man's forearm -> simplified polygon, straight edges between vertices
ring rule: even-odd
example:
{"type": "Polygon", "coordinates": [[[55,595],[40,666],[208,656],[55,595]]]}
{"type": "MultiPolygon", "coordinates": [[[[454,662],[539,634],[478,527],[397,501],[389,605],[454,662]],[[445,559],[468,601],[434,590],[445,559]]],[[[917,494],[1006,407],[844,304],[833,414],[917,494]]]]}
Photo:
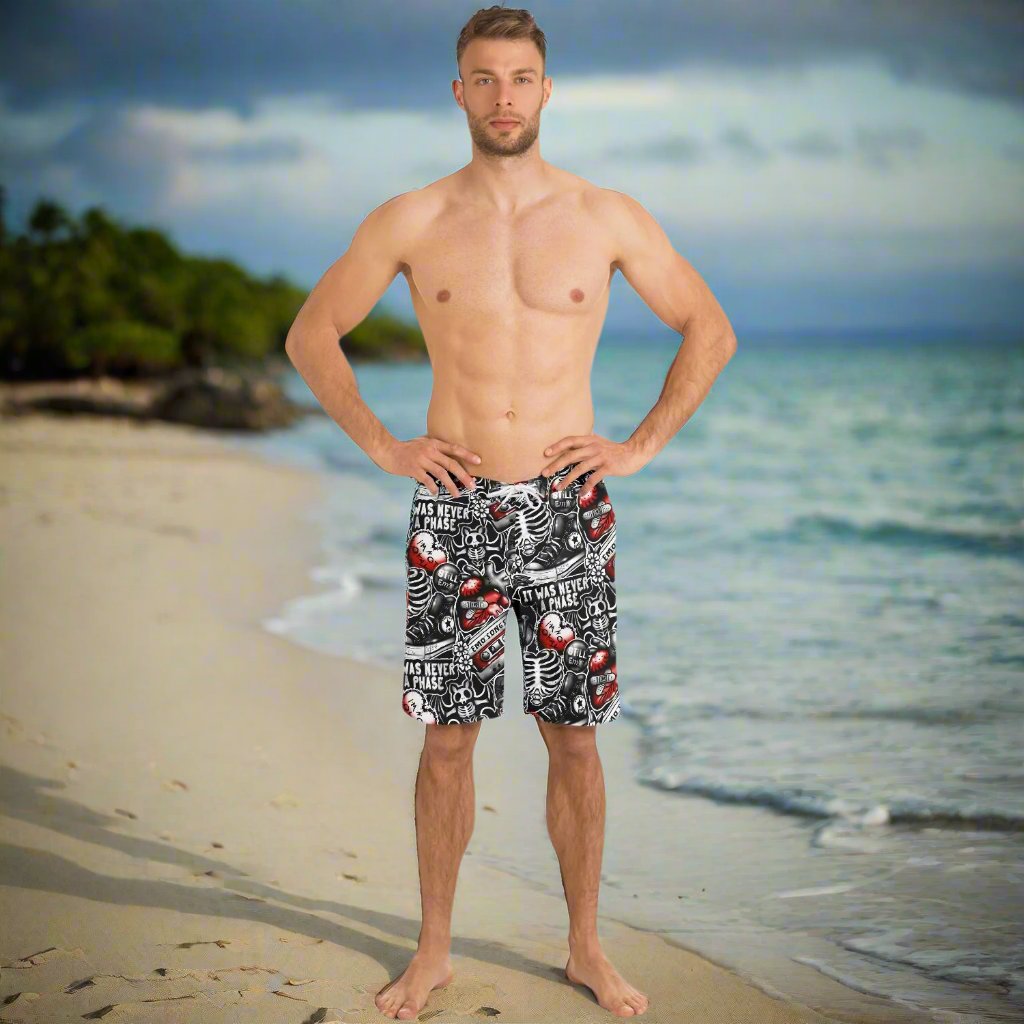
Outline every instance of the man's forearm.
{"type": "Polygon", "coordinates": [[[362,399],[359,393],[356,377],[332,329],[328,328],[321,332],[289,335],[286,345],[286,353],[325,411],[379,467],[384,453],[396,440],[362,399]]]}
{"type": "Polygon", "coordinates": [[[707,395],[714,381],[736,350],[736,338],[730,329],[700,327],[687,334],[674,359],[657,402],[626,443],[642,457],[644,464],[652,460],[691,417],[707,395]]]}

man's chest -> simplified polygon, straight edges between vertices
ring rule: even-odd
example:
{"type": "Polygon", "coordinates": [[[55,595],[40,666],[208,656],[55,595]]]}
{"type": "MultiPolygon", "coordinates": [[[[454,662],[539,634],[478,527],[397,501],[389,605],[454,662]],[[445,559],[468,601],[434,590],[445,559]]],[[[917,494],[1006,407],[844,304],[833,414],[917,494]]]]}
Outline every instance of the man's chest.
{"type": "Polygon", "coordinates": [[[612,256],[606,236],[592,218],[577,214],[524,217],[511,222],[464,216],[439,219],[417,242],[408,259],[407,277],[414,295],[428,313],[453,316],[508,315],[524,309],[555,314],[587,314],[604,304],[611,275],[612,256]]]}

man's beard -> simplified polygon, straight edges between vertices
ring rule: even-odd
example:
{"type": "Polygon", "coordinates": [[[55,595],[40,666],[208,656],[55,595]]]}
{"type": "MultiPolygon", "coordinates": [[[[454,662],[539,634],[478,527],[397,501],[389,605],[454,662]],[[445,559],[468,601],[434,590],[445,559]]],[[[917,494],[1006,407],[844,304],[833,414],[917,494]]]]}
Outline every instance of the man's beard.
{"type": "Polygon", "coordinates": [[[520,119],[520,126],[507,136],[491,134],[490,120],[500,119],[501,115],[492,112],[479,119],[470,118],[469,124],[471,137],[479,150],[487,155],[511,157],[520,155],[528,150],[534,143],[539,135],[540,110],[529,121],[520,119]]]}

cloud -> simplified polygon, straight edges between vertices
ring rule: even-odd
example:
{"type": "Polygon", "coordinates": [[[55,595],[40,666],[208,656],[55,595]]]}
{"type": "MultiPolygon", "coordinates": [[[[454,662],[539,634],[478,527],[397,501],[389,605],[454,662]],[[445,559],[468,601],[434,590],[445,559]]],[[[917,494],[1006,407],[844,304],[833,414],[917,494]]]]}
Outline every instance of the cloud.
{"type": "Polygon", "coordinates": [[[187,145],[160,127],[147,122],[145,115],[138,112],[101,110],[90,116],[65,135],[46,155],[46,163],[65,168],[77,178],[81,186],[115,194],[138,208],[154,204],[169,190],[177,165],[185,156],[187,145]]]}
{"type": "MultiPolygon", "coordinates": [[[[746,127],[732,126],[719,132],[717,143],[706,142],[695,136],[673,135],[630,143],[619,143],[605,148],[599,155],[603,158],[657,164],[662,163],[682,168],[712,159],[719,151],[739,166],[751,167],[787,154],[802,160],[838,159],[852,154],[873,170],[891,170],[903,160],[919,155],[927,145],[926,133],[909,126],[866,126],[858,125],[847,147],[831,133],[821,129],[807,131],[773,146],[759,141],[746,127]]],[[[1008,146],[1003,149],[1008,158],[1013,159],[1014,149],[1008,146]]]]}
{"type": "Polygon", "coordinates": [[[629,144],[616,144],[605,149],[601,155],[608,158],[657,162],[665,162],[682,165],[693,163],[705,158],[707,154],[706,146],[699,139],[688,136],[670,136],[629,144]]]}
{"type": "Polygon", "coordinates": [[[238,141],[226,144],[204,143],[190,147],[190,155],[195,159],[210,163],[241,164],[293,164],[299,162],[306,151],[303,141],[296,138],[278,137],[238,141]]]}
{"type": "MultiPolygon", "coordinates": [[[[184,107],[225,106],[245,115],[260,98],[312,92],[330,96],[342,108],[422,110],[450,103],[449,80],[456,75],[454,42],[473,5],[447,0],[294,0],[205,0],[200,5],[167,0],[115,4],[104,0],[41,0],[4,4],[5,31],[0,36],[0,83],[14,109],[26,109],[84,95],[96,102],[149,102],[184,107]]],[[[848,4],[826,4],[818,0],[690,0],[685,4],[666,4],[658,0],[591,0],[562,3],[539,2],[531,6],[548,39],[548,72],[554,75],[648,74],[684,67],[726,67],[752,72],[808,66],[871,56],[901,79],[973,95],[1002,97],[1019,106],[1024,98],[1024,6],[1017,0],[934,0],[926,4],[871,0],[848,4]]]]}
{"type": "MultiPolygon", "coordinates": [[[[971,6],[931,0],[926,22],[919,4],[824,4],[817,0],[781,0],[758,7],[749,0],[693,0],[685,5],[596,1],[532,6],[549,38],[549,68],[556,85],[540,133],[546,159],[596,182],[634,195],[659,218],[681,250],[717,280],[774,288],[792,302],[815,273],[833,280],[837,291],[881,272],[899,281],[911,274],[1009,276],[1024,267],[1020,227],[1024,141],[1019,74],[1006,57],[1020,42],[1019,22],[1002,3],[971,6]]],[[[97,201],[129,221],[163,224],[189,249],[231,253],[258,272],[282,270],[310,283],[342,252],[362,216],[387,198],[454,171],[472,156],[464,115],[450,96],[455,34],[472,8],[438,0],[287,0],[205,0],[203,5],[49,0],[15,6],[9,2],[0,51],[1,178],[10,189],[12,224],[38,193],[57,198],[72,210],[97,201]]]]}
{"type": "Polygon", "coordinates": [[[882,170],[887,170],[894,166],[901,158],[916,156],[925,148],[926,138],[923,132],[911,126],[898,126],[896,127],[858,127],[855,133],[854,144],[857,152],[868,164],[882,170]]]}
{"type": "Polygon", "coordinates": [[[720,141],[722,148],[732,155],[740,162],[746,164],[760,163],[770,158],[770,152],[768,148],[757,141],[747,129],[739,127],[731,127],[721,132],[720,141]]]}
{"type": "Polygon", "coordinates": [[[112,109],[104,106],[88,112],[54,139],[37,126],[14,116],[3,158],[3,176],[19,193],[31,189],[58,195],[70,205],[105,200],[127,215],[172,219],[184,211],[215,207],[222,212],[269,201],[282,215],[286,206],[304,208],[307,195],[326,193],[337,167],[315,143],[315,131],[304,139],[279,118],[247,120],[227,110],[183,111],[143,106],[112,109]]]}
{"type": "Polygon", "coordinates": [[[782,144],[782,148],[798,157],[812,160],[837,158],[844,152],[843,147],[829,132],[819,129],[807,131],[782,144]]]}

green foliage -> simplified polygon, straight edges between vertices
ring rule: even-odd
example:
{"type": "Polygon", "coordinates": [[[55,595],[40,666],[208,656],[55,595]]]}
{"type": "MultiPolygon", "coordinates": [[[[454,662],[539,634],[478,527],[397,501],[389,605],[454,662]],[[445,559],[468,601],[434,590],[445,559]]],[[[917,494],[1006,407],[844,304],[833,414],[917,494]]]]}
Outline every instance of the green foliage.
{"type": "Polygon", "coordinates": [[[381,312],[367,318],[341,339],[341,344],[345,354],[364,359],[379,357],[382,352],[391,355],[398,355],[402,352],[417,352],[423,349],[422,336],[417,328],[402,321],[390,314],[381,312]]]}
{"type": "Polygon", "coordinates": [[[178,336],[170,330],[135,321],[106,321],[85,327],[69,337],[65,346],[64,355],[70,368],[76,370],[92,370],[99,373],[116,374],[136,371],[159,372],[179,365],[181,360],[181,348],[178,336]]]}
{"type": "MultiPolygon", "coordinates": [[[[184,255],[160,230],[121,226],[99,207],[88,208],[78,220],[53,201],[40,199],[28,216],[26,232],[16,235],[4,219],[4,189],[0,185],[0,377],[50,377],[108,373],[128,376],[163,372],[183,366],[253,363],[283,351],[285,338],[307,294],[279,274],[259,280],[231,261],[184,255]]],[[[423,351],[419,330],[387,314],[371,315],[342,342],[344,350],[362,358],[378,358],[423,351]]]]}

